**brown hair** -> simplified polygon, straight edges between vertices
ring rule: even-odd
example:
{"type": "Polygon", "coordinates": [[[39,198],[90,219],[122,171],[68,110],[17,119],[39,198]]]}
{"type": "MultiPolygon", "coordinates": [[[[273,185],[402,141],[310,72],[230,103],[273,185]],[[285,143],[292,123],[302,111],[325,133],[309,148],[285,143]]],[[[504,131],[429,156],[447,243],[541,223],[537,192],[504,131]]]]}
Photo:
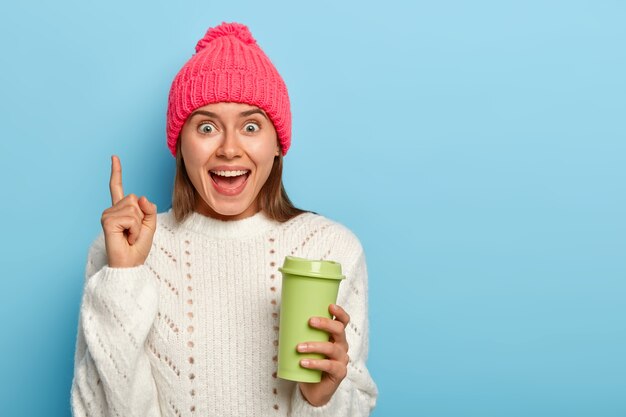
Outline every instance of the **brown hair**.
{"type": "MultiPolygon", "coordinates": [[[[263,211],[272,219],[281,222],[285,222],[307,211],[295,207],[288,196],[282,182],[283,160],[282,152],[274,158],[274,162],[268,178],[258,194],[259,207],[263,211]]],[[[172,205],[175,218],[178,222],[182,222],[186,217],[194,211],[197,194],[195,189],[188,176],[182,156],[181,147],[181,139],[179,135],[176,147],[176,172],[172,200],[172,205]]]]}

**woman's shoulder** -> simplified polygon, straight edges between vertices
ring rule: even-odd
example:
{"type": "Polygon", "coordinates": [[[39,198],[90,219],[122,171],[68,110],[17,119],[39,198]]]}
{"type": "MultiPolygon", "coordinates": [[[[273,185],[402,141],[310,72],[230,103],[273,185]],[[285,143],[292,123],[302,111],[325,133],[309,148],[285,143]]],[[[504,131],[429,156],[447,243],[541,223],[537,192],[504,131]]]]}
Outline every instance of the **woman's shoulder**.
{"type": "Polygon", "coordinates": [[[165,211],[157,213],[157,226],[154,237],[154,240],[159,242],[170,241],[180,239],[182,235],[181,231],[185,229],[182,227],[186,220],[179,222],[176,218],[173,209],[171,208],[165,211]]]}
{"type": "Polygon", "coordinates": [[[163,232],[174,233],[179,225],[175,217],[172,209],[168,210],[157,214],[157,229],[155,233],[160,231],[163,232]]]}
{"type": "Polygon", "coordinates": [[[286,229],[298,230],[296,229],[316,230],[325,231],[328,233],[340,233],[351,234],[352,232],[345,226],[339,222],[318,213],[308,211],[298,215],[284,223],[283,227],[286,229]]]}
{"type": "Polygon", "coordinates": [[[355,233],[345,225],[338,221],[314,212],[305,212],[286,222],[283,227],[286,234],[292,236],[297,239],[303,239],[303,243],[309,242],[332,245],[336,249],[342,248],[347,251],[353,252],[362,250],[361,242],[355,233]]]}

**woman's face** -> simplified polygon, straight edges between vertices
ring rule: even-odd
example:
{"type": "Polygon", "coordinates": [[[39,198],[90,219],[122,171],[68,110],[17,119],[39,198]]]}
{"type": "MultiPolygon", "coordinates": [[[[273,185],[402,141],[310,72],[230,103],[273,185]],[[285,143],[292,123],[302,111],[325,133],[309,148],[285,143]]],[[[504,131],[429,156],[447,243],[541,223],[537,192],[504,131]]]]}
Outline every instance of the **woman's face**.
{"type": "Polygon", "coordinates": [[[205,215],[225,220],[234,220],[246,218],[258,212],[258,194],[269,175],[275,158],[280,152],[275,128],[262,109],[246,104],[228,102],[210,104],[195,110],[186,121],[181,131],[181,151],[187,173],[198,195],[195,210],[205,215]]]}

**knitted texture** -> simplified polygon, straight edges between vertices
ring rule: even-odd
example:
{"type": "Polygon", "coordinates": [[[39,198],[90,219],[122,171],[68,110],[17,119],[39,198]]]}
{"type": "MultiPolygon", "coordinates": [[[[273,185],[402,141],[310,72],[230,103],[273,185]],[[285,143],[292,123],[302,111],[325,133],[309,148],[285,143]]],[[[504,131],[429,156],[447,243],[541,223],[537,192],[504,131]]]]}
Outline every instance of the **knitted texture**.
{"type": "Polygon", "coordinates": [[[205,35],[196,45],[196,52],[175,77],[171,86],[168,101],[166,134],[168,146],[172,154],[176,155],[176,145],[181,129],[189,115],[198,108],[212,103],[225,102],[244,103],[262,108],[269,117],[277,132],[283,155],[287,153],[291,140],[291,120],[290,101],[285,83],[270,60],[258,45],[247,27],[241,23],[223,23],[217,27],[209,28],[205,35]]]}
{"type": "Polygon", "coordinates": [[[160,214],[151,251],[144,265],[132,268],[109,268],[107,262],[103,234],[99,236],[90,249],[86,271],[86,281],[80,311],[71,400],[73,416],[177,417],[186,416],[314,416],[353,417],[368,416],[376,403],[377,389],[365,365],[368,354],[367,271],[363,250],[357,238],[345,227],[316,214],[304,213],[285,223],[275,222],[260,212],[251,217],[236,221],[221,221],[195,213],[178,225],[171,211],[160,214]],[[340,261],[346,278],[340,285],[337,304],[345,308],[352,319],[346,329],[350,360],[347,375],[328,404],[314,408],[304,399],[296,383],[276,377],[282,276],[278,269],[286,255],[340,261]]]}

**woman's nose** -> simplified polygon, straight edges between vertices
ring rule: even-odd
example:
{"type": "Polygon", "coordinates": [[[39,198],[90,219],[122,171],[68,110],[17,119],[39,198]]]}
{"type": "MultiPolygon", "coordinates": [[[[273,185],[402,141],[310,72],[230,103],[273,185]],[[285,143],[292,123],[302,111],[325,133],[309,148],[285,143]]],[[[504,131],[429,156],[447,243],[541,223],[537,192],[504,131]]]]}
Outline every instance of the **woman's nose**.
{"type": "Polygon", "coordinates": [[[236,133],[229,130],[225,130],[221,143],[216,152],[217,156],[226,157],[224,158],[231,159],[242,155],[242,149],[238,138],[236,133]]]}

